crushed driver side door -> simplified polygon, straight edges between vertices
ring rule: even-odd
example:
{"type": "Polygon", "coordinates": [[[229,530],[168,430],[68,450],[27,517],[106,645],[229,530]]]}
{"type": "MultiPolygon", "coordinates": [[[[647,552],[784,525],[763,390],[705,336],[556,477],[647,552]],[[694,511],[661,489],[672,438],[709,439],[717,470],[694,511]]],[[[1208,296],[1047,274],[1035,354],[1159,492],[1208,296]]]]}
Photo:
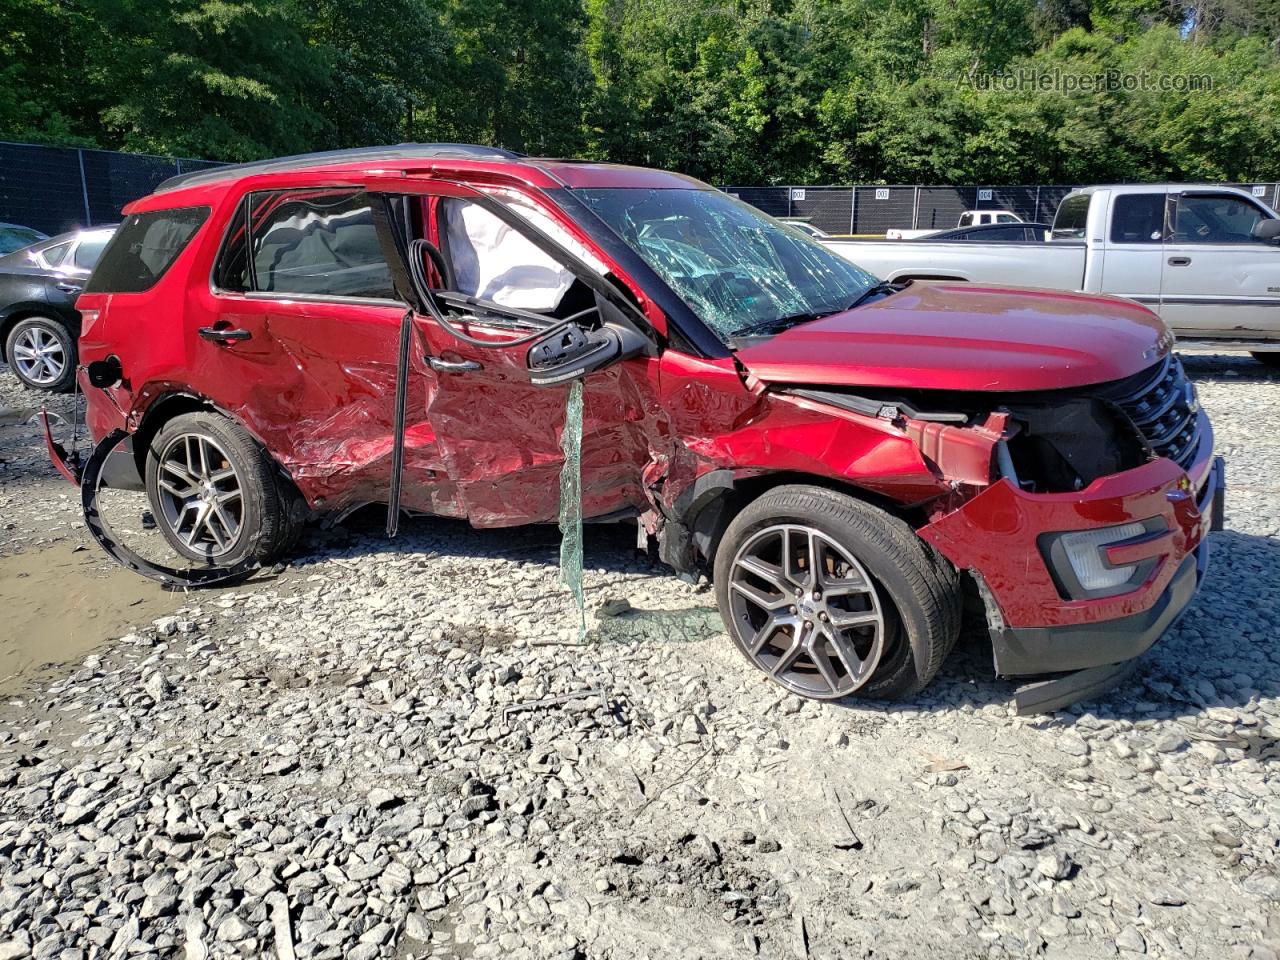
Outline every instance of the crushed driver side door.
{"type": "Polygon", "coordinates": [[[561,444],[570,382],[582,379],[584,402],[581,472],[583,516],[589,519],[647,509],[640,474],[652,457],[651,444],[659,414],[657,344],[640,311],[622,297],[605,264],[546,209],[526,197],[524,218],[506,210],[501,202],[466,185],[434,181],[409,187],[399,180],[395,193],[410,200],[413,214],[396,243],[408,273],[416,269],[442,316],[421,308],[412,319],[437,382],[425,412],[442,447],[444,464],[474,526],[489,527],[556,521],[560,507],[561,444]],[[593,350],[614,351],[613,357],[581,372],[573,362],[593,350]],[[625,344],[599,342],[612,329],[622,330],[625,344]]]}

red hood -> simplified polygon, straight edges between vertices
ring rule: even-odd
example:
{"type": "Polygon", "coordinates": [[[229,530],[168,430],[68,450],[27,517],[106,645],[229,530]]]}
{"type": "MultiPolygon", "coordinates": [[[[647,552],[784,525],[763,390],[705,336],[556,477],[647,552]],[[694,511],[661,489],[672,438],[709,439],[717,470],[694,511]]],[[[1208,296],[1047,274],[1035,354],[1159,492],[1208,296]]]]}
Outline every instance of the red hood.
{"type": "Polygon", "coordinates": [[[1113,298],[1032,289],[917,282],[901,292],[862,307],[797,326],[736,354],[748,370],[763,381],[803,384],[981,391],[1027,391],[1074,387],[1121,379],[1148,367],[1169,349],[1171,339],[1160,320],[1144,307],[1113,298]]]}

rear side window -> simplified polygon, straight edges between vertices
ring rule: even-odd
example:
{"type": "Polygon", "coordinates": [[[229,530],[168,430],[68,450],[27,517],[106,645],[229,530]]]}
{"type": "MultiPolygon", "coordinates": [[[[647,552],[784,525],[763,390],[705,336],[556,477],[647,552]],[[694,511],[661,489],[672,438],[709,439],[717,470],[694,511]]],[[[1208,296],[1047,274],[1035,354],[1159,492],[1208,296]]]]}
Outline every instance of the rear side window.
{"type": "Polygon", "coordinates": [[[1084,239],[1086,230],[1088,211],[1092,194],[1079,194],[1065,198],[1057,210],[1052,230],[1052,239],[1084,239]]]}
{"type": "Polygon", "coordinates": [[[1118,244],[1141,243],[1160,243],[1164,234],[1164,226],[1166,198],[1163,193],[1131,194],[1117,196],[1113,204],[1110,242],[1118,244]]]}
{"type": "Polygon", "coordinates": [[[65,259],[71,247],[71,241],[67,241],[47,248],[40,254],[47,264],[52,267],[59,267],[65,259]]]}
{"type": "Polygon", "coordinates": [[[390,273],[381,251],[368,196],[360,191],[309,188],[304,190],[251,194],[233,218],[215,274],[215,284],[221,289],[233,291],[372,299],[396,299],[390,273]],[[251,229],[246,230],[246,220],[251,221],[251,229]]]}
{"type": "Polygon", "coordinates": [[[76,249],[73,259],[75,266],[82,269],[91,270],[100,258],[110,238],[106,235],[83,239],[76,249]]]}
{"type": "Polygon", "coordinates": [[[182,252],[208,216],[210,207],[192,207],[136,214],[127,218],[108,243],[85,288],[86,293],[133,293],[146,291],[155,285],[182,252]]]}

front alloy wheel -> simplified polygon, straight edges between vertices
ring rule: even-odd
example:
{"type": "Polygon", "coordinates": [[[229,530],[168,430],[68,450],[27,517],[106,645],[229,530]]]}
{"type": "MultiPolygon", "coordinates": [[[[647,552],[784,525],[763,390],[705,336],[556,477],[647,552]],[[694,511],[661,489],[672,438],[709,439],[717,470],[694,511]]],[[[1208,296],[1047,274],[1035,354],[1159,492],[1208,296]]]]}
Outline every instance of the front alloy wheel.
{"type": "Polygon", "coordinates": [[[846,696],[861,687],[874,673],[884,648],[885,617],[871,577],[855,557],[822,531],[801,524],[777,524],[756,532],[739,548],[733,559],[729,593],[732,621],[739,646],[756,665],[788,689],[805,696],[828,699],[846,696]]]}
{"type": "Polygon", "coordinates": [[[718,607],[737,648],[768,677],[796,694],[825,701],[848,695],[886,700],[908,696],[924,687],[937,672],[959,630],[961,592],[957,572],[901,519],[843,492],[809,485],[782,485],[765,492],[741,509],[726,528],[714,556],[714,578],[718,607]]]}

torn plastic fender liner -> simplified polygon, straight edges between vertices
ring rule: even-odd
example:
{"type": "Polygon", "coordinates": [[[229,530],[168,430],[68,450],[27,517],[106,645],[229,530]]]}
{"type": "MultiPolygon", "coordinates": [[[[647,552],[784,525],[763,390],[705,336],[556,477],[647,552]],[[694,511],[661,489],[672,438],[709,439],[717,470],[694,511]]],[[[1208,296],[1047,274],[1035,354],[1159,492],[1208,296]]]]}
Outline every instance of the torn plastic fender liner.
{"type": "MultiPolygon", "coordinates": [[[[107,553],[120,564],[143,576],[173,587],[209,586],[244,578],[260,567],[256,561],[247,560],[230,567],[209,567],[184,570],[160,566],[144,559],[122,543],[99,512],[97,503],[102,470],[116,447],[130,435],[126,431],[117,429],[100,441],[83,467],[80,478],[82,508],[87,526],[92,536],[107,553]]],[[[68,463],[56,455],[61,452],[61,447],[53,443],[50,436],[50,452],[61,473],[70,477],[64,470],[68,463]]],[[[46,419],[46,436],[49,436],[46,419]]]]}
{"type": "Polygon", "coordinates": [[[658,534],[659,558],[680,574],[691,574],[697,566],[697,555],[710,556],[713,536],[726,505],[726,495],[732,492],[736,478],[732,470],[721,468],[699,475],[683,489],[670,506],[664,506],[659,498],[655,500],[662,512],[665,520],[658,534]]]}
{"type": "Polygon", "coordinates": [[[77,454],[68,454],[64,447],[53,439],[49,417],[48,409],[41,409],[40,416],[42,421],[46,445],[51,461],[59,473],[71,483],[78,486],[80,482],[81,468],[77,454]]]}

